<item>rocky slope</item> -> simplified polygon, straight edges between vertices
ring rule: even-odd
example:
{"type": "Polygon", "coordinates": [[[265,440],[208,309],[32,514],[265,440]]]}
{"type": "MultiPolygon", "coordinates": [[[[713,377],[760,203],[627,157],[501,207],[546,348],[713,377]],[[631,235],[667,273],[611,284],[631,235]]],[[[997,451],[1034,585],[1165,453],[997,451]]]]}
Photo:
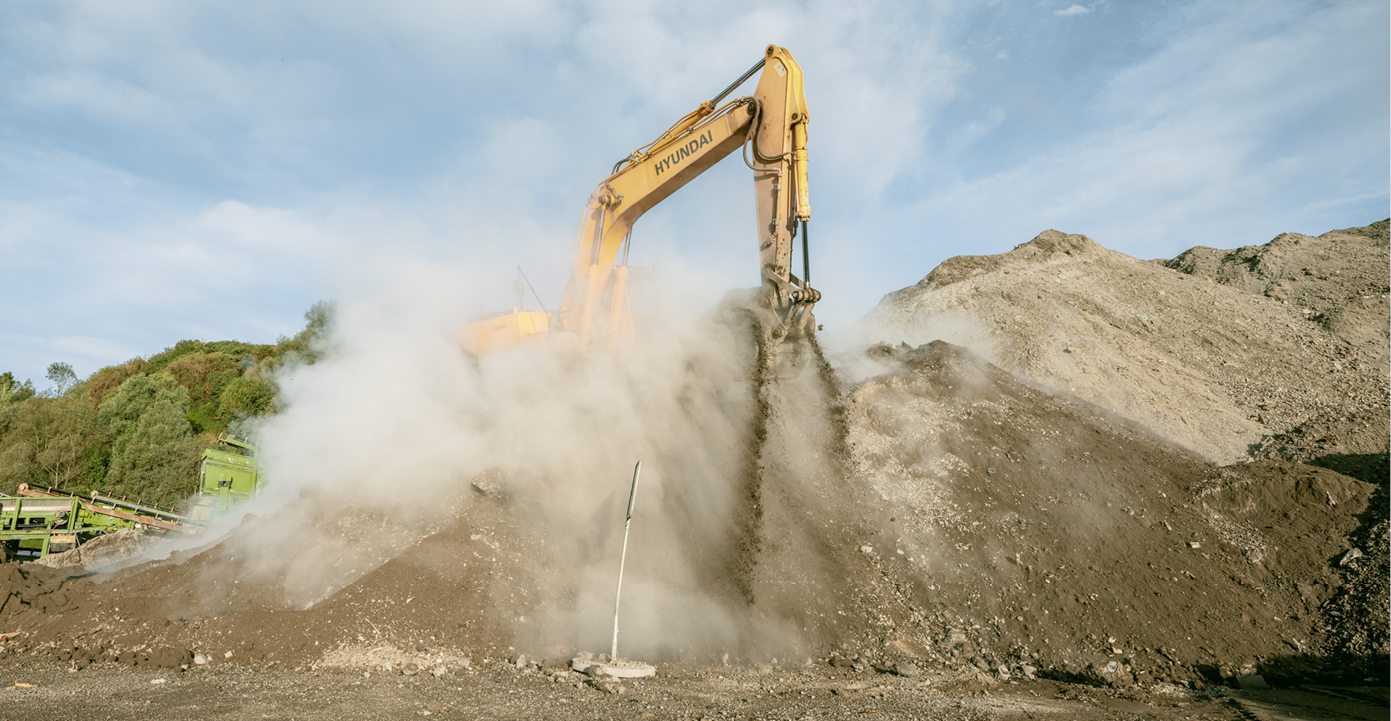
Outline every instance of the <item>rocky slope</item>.
{"type": "Polygon", "coordinates": [[[1214,462],[1229,463],[1247,459],[1264,438],[1290,432],[1318,416],[1368,424],[1372,448],[1385,448],[1387,410],[1387,223],[1329,233],[1317,238],[1285,234],[1263,246],[1228,252],[1199,247],[1164,263],[1142,261],[1104,248],[1085,236],[1049,231],[999,256],[962,256],[947,260],[916,285],[890,294],[865,320],[870,337],[915,342],[937,336],[970,347],[999,366],[1048,391],[1088,401],[1141,424],[1214,462]]]}

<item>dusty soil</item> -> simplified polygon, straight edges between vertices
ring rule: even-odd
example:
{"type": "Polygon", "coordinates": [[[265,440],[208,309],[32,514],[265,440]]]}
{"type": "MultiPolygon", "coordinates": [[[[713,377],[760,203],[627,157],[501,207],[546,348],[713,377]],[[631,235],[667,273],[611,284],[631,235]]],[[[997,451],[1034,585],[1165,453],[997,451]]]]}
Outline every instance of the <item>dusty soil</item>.
{"type": "MultiPolygon", "coordinates": [[[[7,563],[0,571],[0,675],[39,686],[6,688],[0,702],[7,718],[85,708],[123,719],[204,699],[199,718],[283,713],[299,717],[368,717],[429,711],[448,717],[612,716],[821,718],[878,713],[891,717],[1004,718],[1054,713],[1083,718],[1280,718],[1282,702],[1311,718],[1384,714],[1387,661],[1387,513],[1386,222],[1312,238],[1284,235],[1268,245],[1226,253],[1199,247],[1166,264],[1129,259],[1082,237],[1050,231],[1002,256],[950,259],[916,286],[891,294],[867,320],[866,337],[898,341],[847,348],[795,379],[761,378],[746,394],[753,422],[729,452],[742,476],[720,480],[745,501],[722,538],[699,533],[685,560],[723,635],[647,647],[660,676],[601,693],[607,681],[558,672],[560,662],[604,635],[575,636],[574,618],[603,629],[604,614],[583,608],[571,574],[574,528],[535,523],[527,485],[481,476],[437,500],[443,521],[418,524],[336,498],[307,495],[208,544],[108,573],[7,563]],[[269,557],[261,551],[287,527],[311,527],[321,542],[269,557]],[[1379,683],[1380,695],[1310,685],[1379,683]]],[[[636,585],[674,559],[645,558],[638,548],[629,570],[636,585]]],[[[602,558],[617,557],[616,535],[581,544],[602,558]]]]}
{"type": "Polygon", "coordinates": [[[1049,718],[1107,721],[1211,719],[1225,721],[1296,719],[1356,720],[1386,718],[1387,688],[1308,685],[1281,689],[1241,690],[1214,688],[1200,693],[1172,685],[1116,690],[1042,680],[1003,683],[967,672],[930,674],[907,678],[865,670],[827,668],[775,669],[712,667],[672,669],[650,680],[625,682],[618,693],[602,693],[581,682],[577,674],[552,678],[533,665],[520,670],[500,663],[443,678],[329,670],[288,674],[236,666],[178,672],[100,666],[75,674],[61,667],[0,661],[0,715],[16,721],[62,717],[119,721],[170,718],[222,719],[279,718],[343,720],[392,718],[487,719],[573,718],[578,719],[940,719],[944,721],[1049,718]]]}

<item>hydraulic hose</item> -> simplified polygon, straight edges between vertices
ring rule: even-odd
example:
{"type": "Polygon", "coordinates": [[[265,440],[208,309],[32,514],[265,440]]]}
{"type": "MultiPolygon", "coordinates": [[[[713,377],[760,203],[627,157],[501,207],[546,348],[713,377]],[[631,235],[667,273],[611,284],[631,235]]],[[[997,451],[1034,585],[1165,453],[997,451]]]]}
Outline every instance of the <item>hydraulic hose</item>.
{"type": "Polygon", "coordinates": [[[790,151],[786,151],[775,156],[768,156],[763,154],[758,144],[758,132],[762,125],[763,121],[763,114],[764,110],[762,101],[755,97],[753,101],[757,109],[755,117],[751,125],[750,132],[751,142],[755,159],[760,163],[769,164],[776,162],[787,156],[790,151]]]}

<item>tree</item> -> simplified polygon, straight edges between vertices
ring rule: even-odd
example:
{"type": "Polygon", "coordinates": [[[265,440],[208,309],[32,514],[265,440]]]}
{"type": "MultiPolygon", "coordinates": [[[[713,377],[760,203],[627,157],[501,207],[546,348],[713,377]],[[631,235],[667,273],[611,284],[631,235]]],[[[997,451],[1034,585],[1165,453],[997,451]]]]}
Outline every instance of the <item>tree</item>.
{"type": "Polygon", "coordinates": [[[168,396],[162,396],[154,401],[140,417],[135,427],[112,459],[107,479],[109,485],[135,497],[154,503],[177,503],[194,490],[197,483],[197,468],[201,449],[191,435],[186,417],[187,403],[180,404],[168,396]]]}
{"type": "Polygon", "coordinates": [[[58,398],[35,397],[0,408],[0,489],[12,493],[19,483],[26,483],[63,488],[81,476],[91,450],[103,440],[96,424],[95,413],[84,393],[78,393],[58,398]]]}
{"type": "Polygon", "coordinates": [[[292,338],[280,337],[277,342],[275,355],[270,366],[272,369],[285,362],[313,364],[322,358],[322,341],[327,337],[335,319],[336,307],[332,301],[317,301],[304,315],[306,322],[305,328],[292,338]]]}
{"type": "Polygon", "coordinates": [[[80,476],[84,460],[92,442],[97,439],[94,409],[84,397],[70,395],[66,397],[43,402],[49,412],[50,422],[43,438],[42,447],[35,455],[35,462],[45,478],[47,486],[64,490],[68,484],[80,476]]]}
{"type": "Polygon", "coordinates": [[[322,336],[326,334],[332,323],[336,314],[336,307],[332,301],[317,301],[304,315],[307,324],[306,331],[310,331],[316,336],[322,336]]]}
{"type": "Polygon", "coordinates": [[[54,384],[54,396],[61,396],[78,383],[78,378],[71,365],[63,362],[53,362],[47,369],[46,378],[54,384]]]}
{"type": "Polygon", "coordinates": [[[0,373],[0,404],[23,401],[35,395],[32,383],[26,380],[22,384],[16,380],[12,372],[7,372],[0,373]]]}
{"type": "Polygon", "coordinates": [[[189,412],[188,394],[166,374],[158,373],[152,376],[136,375],[131,377],[101,403],[98,419],[112,438],[110,464],[104,483],[113,493],[117,490],[154,502],[176,502],[196,487],[199,447],[193,437],[187,417],[189,412]]]}

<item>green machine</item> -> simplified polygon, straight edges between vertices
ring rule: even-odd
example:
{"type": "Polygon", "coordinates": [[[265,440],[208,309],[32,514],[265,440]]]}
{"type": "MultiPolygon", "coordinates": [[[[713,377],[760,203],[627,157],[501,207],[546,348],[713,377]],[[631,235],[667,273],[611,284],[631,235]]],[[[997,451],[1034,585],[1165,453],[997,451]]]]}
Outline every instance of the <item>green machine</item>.
{"type": "Polygon", "coordinates": [[[219,447],[205,450],[202,456],[198,497],[190,515],[192,521],[205,521],[210,519],[215,512],[225,511],[242,502],[253,498],[260,492],[262,483],[257,456],[257,446],[246,439],[230,434],[223,434],[218,437],[219,447]]]}
{"type": "Polygon", "coordinates": [[[15,560],[33,560],[49,554],[70,550],[100,535],[128,529],[161,535],[171,532],[193,534],[203,529],[214,516],[256,496],[262,487],[255,445],[229,433],[218,437],[218,447],[203,451],[198,492],[187,515],[135,499],[110,497],[94,492],[88,498],[55,489],[20,484],[17,497],[0,494],[0,562],[15,560]]]}
{"type": "Polygon", "coordinates": [[[4,496],[0,498],[0,558],[7,561],[12,559],[37,558],[49,553],[69,550],[83,541],[100,534],[133,527],[133,523],[121,519],[89,513],[82,508],[80,500],[74,497],[36,498],[4,496]]]}
{"type": "Polygon", "coordinates": [[[127,529],[136,529],[161,535],[168,532],[195,533],[199,527],[174,511],[122,498],[111,498],[94,493],[88,498],[53,489],[20,484],[17,496],[0,495],[0,561],[37,559],[51,553],[67,551],[100,535],[127,529]]]}

